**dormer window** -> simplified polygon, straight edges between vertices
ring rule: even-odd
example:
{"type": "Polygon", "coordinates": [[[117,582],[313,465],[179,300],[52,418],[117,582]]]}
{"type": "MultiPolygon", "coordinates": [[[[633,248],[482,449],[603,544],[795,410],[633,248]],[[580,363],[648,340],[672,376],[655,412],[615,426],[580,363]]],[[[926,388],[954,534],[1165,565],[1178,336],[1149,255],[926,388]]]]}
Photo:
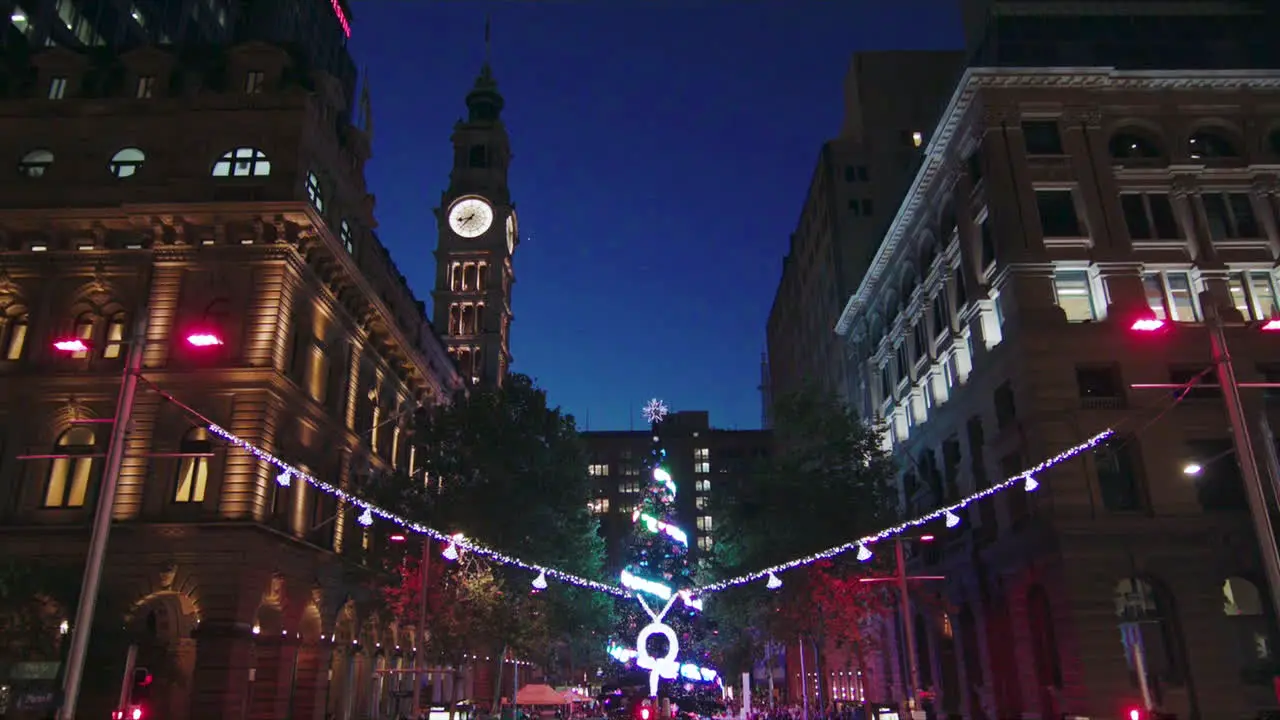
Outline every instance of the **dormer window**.
{"type": "Polygon", "coordinates": [[[155,80],[155,76],[143,76],[138,78],[135,96],[138,99],[149,99],[153,97],[154,92],[155,80]]]}
{"type": "Polygon", "coordinates": [[[50,82],[48,95],[48,99],[55,100],[63,99],[65,95],[67,84],[67,77],[53,77],[50,82]]]}
{"type": "Polygon", "coordinates": [[[114,154],[109,163],[109,170],[114,177],[125,178],[135,175],[141,168],[145,161],[145,155],[139,148],[124,148],[114,154]]]}
{"type": "Polygon", "coordinates": [[[316,210],[322,213],[324,212],[324,200],[322,194],[318,177],[314,172],[309,172],[306,181],[306,192],[309,200],[316,210]]]}
{"type": "Polygon", "coordinates": [[[246,77],[245,92],[250,95],[261,94],[265,88],[265,73],[261,71],[250,71],[246,77]]]}
{"type": "Polygon", "coordinates": [[[213,177],[265,177],[270,175],[271,165],[269,160],[263,151],[255,148],[241,147],[224,153],[214,165],[212,171],[213,177]]]}

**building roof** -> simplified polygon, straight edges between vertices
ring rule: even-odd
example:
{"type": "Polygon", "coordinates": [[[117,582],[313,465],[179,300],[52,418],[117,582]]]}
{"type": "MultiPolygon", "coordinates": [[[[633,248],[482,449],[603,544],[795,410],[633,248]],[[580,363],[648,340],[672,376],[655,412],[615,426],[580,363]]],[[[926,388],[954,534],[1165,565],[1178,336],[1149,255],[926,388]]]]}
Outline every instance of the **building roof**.
{"type": "Polygon", "coordinates": [[[897,248],[914,229],[919,215],[939,181],[961,158],[953,157],[957,144],[964,139],[958,135],[975,106],[974,101],[979,91],[985,88],[1041,88],[1177,90],[1211,89],[1226,90],[1245,88],[1280,89],[1280,70],[1201,70],[1121,71],[1114,68],[980,68],[969,68],[961,78],[927,145],[921,165],[857,289],[849,298],[834,328],[837,334],[847,336],[858,317],[866,311],[876,294],[881,276],[887,270],[897,248]]]}

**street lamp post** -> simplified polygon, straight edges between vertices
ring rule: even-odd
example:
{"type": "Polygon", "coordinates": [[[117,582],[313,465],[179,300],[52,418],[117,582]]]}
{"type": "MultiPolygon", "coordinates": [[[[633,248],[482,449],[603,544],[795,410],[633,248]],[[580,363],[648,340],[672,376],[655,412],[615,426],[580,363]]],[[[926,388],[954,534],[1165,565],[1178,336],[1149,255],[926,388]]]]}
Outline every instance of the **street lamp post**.
{"type": "MultiPolygon", "coordinates": [[[[1264,481],[1260,472],[1239,391],[1240,387],[1275,387],[1274,383],[1238,383],[1226,341],[1224,324],[1216,302],[1206,290],[1199,296],[1210,338],[1214,366],[1218,383],[1223,399],[1233,440],[1233,444],[1254,523],[1268,585],[1273,611],[1280,618],[1280,550],[1277,546],[1267,506],[1264,481]]],[[[1130,329],[1140,332],[1152,332],[1164,329],[1165,321],[1146,317],[1135,322],[1130,329]]],[[[1171,384],[1155,383],[1133,385],[1138,389],[1166,388],[1171,384]]],[[[1275,319],[1262,325],[1261,329],[1270,332],[1280,329],[1275,319]]],[[[1266,442],[1275,442],[1267,437],[1266,442]]]]}
{"type": "MultiPolygon", "coordinates": [[[[83,679],[85,662],[104,566],[114,507],[137,386],[142,372],[150,310],[144,306],[139,312],[131,336],[125,343],[128,350],[112,424],[103,477],[95,510],[88,551],[63,684],[63,698],[58,714],[58,720],[74,720],[79,693],[83,679]]],[[[192,332],[185,338],[189,346],[199,349],[224,345],[221,336],[206,329],[192,332]]],[[[87,353],[92,350],[88,341],[82,338],[63,338],[52,343],[59,352],[87,353]]],[[[209,456],[205,453],[181,453],[148,453],[147,457],[176,457],[209,456]]],[[[18,459],[41,459],[42,456],[22,456],[18,459]]]]}
{"type": "Polygon", "coordinates": [[[89,547],[75,619],[63,690],[64,695],[59,714],[59,720],[74,720],[78,696],[82,682],[85,661],[104,564],[114,505],[139,373],[142,368],[149,313],[144,307],[136,321],[121,382],[106,459],[106,464],[92,527],[89,547]]]}

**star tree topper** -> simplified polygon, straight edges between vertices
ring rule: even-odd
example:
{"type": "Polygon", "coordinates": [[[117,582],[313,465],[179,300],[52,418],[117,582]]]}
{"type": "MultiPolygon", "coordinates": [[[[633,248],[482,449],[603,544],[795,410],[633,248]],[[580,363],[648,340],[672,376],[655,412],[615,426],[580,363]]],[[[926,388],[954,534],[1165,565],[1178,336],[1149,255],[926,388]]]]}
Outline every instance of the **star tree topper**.
{"type": "Polygon", "coordinates": [[[661,423],[670,411],[668,407],[661,399],[653,398],[642,408],[642,413],[645,420],[651,423],[661,423]]]}

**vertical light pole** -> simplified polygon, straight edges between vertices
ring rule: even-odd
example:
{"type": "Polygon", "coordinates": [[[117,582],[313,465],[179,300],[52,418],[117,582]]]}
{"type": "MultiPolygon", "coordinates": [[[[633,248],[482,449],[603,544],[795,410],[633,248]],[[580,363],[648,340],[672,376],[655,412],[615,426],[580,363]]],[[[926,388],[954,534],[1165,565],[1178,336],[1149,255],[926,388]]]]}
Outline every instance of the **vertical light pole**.
{"type": "MultiPolygon", "coordinates": [[[[1273,612],[1280,618],[1280,556],[1267,507],[1263,479],[1260,472],[1239,391],[1241,387],[1260,388],[1278,387],[1275,383],[1238,383],[1226,341],[1224,325],[1215,300],[1206,291],[1198,295],[1210,336],[1212,356],[1218,383],[1223,399],[1233,440],[1233,445],[1244,485],[1268,583],[1273,612]]],[[[1137,319],[1130,327],[1132,331],[1150,333],[1164,331],[1167,327],[1165,321],[1152,317],[1137,319]]],[[[1186,389],[1186,384],[1166,383],[1131,384],[1133,389],[1186,389]]],[[[1280,330],[1276,320],[1263,323],[1261,330],[1271,332],[1280,330]]],[[[1270,437],[1266,442],[1274,442],[1270,437]]]]}
{"type": "MultiPolygon", "coordinates": [[[[120,387],[107,454],[103,480],[99,494],[92,527],[89,547],[75,619],[63,690],[64,695],[58,716],[60,720],[74,720],[100,584],[129,423],[132,412],[138,377],[142,367],[149,312],[143,307],[135,323],[120,387]]],[[[54,344],[60,349],[65,340],[54,344]]],[[[80,347],[72,351],[83,351],[80,347]]]]}
{"type": "MultiPolygon", "coordinates": [[[[421,582],[417,639],[418,645],[414,654],[415,661],[414,684],[412,698],[412,710],[416,719],[420,711],[420,706],[422,679],[422,673],[425,666],[425,657],[428,638],[426,626],[428,605],[427,596],[429,584],[430,561],[432,542],[430,536],[423,535],[422,557],[420,564],[421,582]]],[[[448,695],[452,698],[452,692],[448,695]]]]}
{"type": "MultiPolygon", "coordinates": [[[[75,619],[63,688],[63,700],[58,713],[59,720],[74,720],[79,693],[83,679],[85,661],[104,567],[113,511],[137,386],[143,365],[150,309],[143,307],[139,312],[132,334],[126,342],[128,352],[118,395],[106,457],[104,472],[94,516],[88,552],[75,619]]],[[[217,333],[201,330],[187,335],[186,342],[194,348],[206,348],[223,345],[223,341],[217,333]]],[[[86,340],[78,338],[55,340],[54,348],[60,352],[89,353],[92,349],[86,340]]],[[[167,457],[183,457],[189,454],[177,453],[167,457]]]]}

